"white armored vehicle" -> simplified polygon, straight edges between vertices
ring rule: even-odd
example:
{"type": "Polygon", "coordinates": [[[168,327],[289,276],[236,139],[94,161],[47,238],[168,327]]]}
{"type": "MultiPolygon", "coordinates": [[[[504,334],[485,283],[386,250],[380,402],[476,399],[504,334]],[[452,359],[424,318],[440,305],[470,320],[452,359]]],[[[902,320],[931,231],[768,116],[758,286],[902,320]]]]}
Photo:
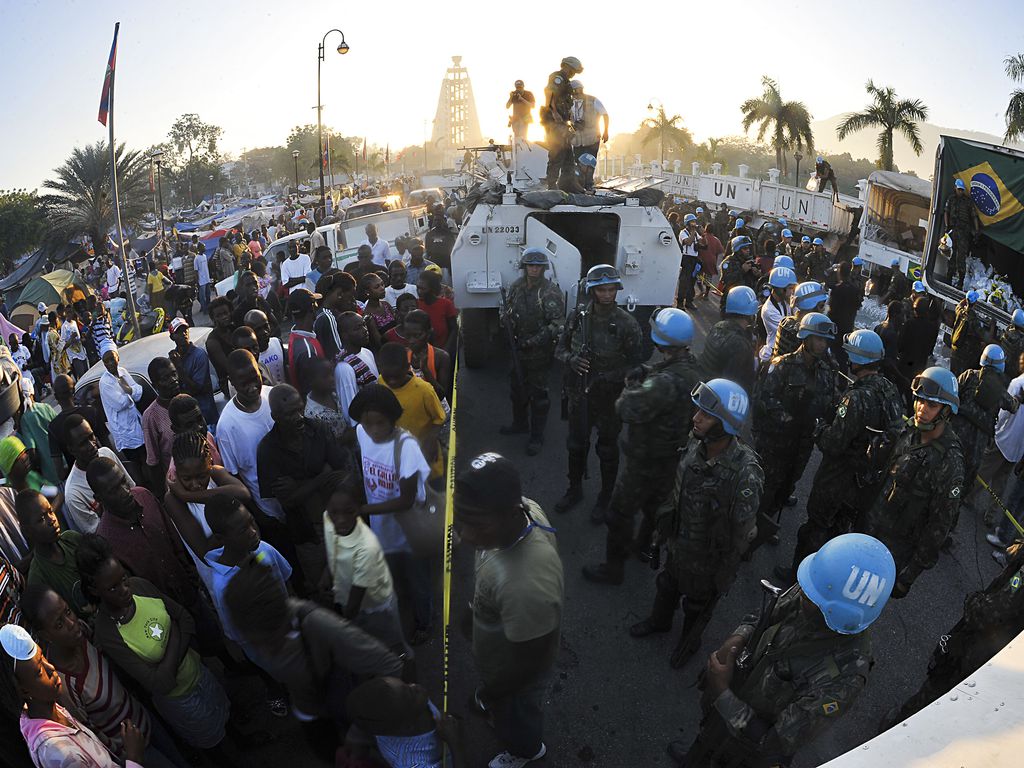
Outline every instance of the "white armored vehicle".
{"type": "Polygon", "coordinates": [[[543,247],[552,263],[546,277],[558,283],[565,295],[567,311],[576,306],[579,281],[592,266],[605,263],[617,267],[624,286],[617,299],[646,329],[651,312],[657,307],[673,306],[682,253],[669,223],[659,206],[642,204],[635,192],[614,191],[593,196],[570,196],[567,204],[549,205],[558,193],[542,192],[547,153],[542,147],[517,139],[510,160],[493,151],[479,153],[473,172],[491,189],[489,196],[479,201],[465,221],[452,252],[452,283],[457,304],[462,311],[463,352],[467,366],[478,367],[485,363],[492,333],[496,330],[501,290],[523,275],[518,263],[525,247],[543,247]]]}

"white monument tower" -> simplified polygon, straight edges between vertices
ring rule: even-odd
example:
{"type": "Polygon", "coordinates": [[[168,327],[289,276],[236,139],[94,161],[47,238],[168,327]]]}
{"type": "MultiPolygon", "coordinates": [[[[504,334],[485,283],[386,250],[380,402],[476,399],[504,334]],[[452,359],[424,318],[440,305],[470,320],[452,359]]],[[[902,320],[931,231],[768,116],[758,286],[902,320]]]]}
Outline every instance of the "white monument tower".
{"type": "Polygon", "coordinates": [[[454,167],[455,159],[462,156],[462,148],[469,146],[480,146],[483,141],[471,85],[467,69],[461,65],[462,56],[452,56],[452,62],[441,84],[437,108],[433,124],[430,152],[432,166],[438,157],[443,158],[443,167],[454,167]]]}

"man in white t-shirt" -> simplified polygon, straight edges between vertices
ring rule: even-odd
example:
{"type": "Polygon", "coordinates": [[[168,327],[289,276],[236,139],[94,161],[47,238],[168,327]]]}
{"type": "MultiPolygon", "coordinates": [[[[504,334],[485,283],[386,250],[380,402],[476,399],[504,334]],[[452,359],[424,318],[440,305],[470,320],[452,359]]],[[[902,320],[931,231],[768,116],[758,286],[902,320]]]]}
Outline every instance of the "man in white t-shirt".
{"type": "Polygon", "coordinates": [[[259,370],[252,355],[247,350],[234,350],[228,357],[228,370],[230,382],[236,393],[223,409],[217,425],[216,440],[225,468],[240,479],[247,488],[262,511],[269,516],[283,522],[284,518],[283,510],[275,498],[261,498],[257,470],[257,450],[260,441],[274,425],[270,410],[268,396],[271,388],[263,386],[259,370]]]}
{"type": "Polygon", "coordinates": [[[285,363],[285,353],[280,338],[273,336],[267,316],[262,310],[254,309],[247,312],[244,317],[245,325],[251,328],[255,332],[260,351],[259,362],[266,367],[271,376],[276,383],[287,382],[285,363]]]}
{"type": "Polygon", "coordinates": [[[390,259],[390,247],[386,241],[378,238],[376,226],[372,223],[366,225],[365,229],[367,237],[362,244],[369,245],[371,249],[373,263],[382,267],[386,267],[387,263],[390,259]]]}
{"type": "MultiPolygon", "coordinates": [[[[117,455],[107,447],[101,447],[88,421],[79,414],[73,413],[67,417],[62,425],[62,440],[69,453],[75,458],[64,487],[65,511],[69,524],[80,533],[93,533],[99,523],[99,505],[86,478],[87,468],[92,461],[101,456],[111,459],[124,469],[117,455]]],[[[125,470],[125,476],[130,487],[136,486],[130,475],[125,470]]]]}
{"type": "Polygon", "coordinates": [[[112,295],[118,291],[122,275],[122,271],[118,265],[108,258],[108,266],[106,272],[106,283],[108,288],[108,292],[112,295]]]}
{"type": "Polygon", "coordinates": [[[194,267],[196,272],[198,285],[198,300],[200,304],[201,311],[206,312],[210,301],[210,291],[211,279],[209,265],[209,258],[204,249],[200,250],[196,255],[194,261],[194,267]]]}
{"type": "Polygon", "coordinates": [[[310,257],[306,254],[299,252],[295,241],[291,241],[288,245],[291,252],[289,258],[284,260],[281,264],[281,277],[282,283],[287,290],[289,294],[296,288],[304,287],[308,273],[312,268],[310,257]]]}

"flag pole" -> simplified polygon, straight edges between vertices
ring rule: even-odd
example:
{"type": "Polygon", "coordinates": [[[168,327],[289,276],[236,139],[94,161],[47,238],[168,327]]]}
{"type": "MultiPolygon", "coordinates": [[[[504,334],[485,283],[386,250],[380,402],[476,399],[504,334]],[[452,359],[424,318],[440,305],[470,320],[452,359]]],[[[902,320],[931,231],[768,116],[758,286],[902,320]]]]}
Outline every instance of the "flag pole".
{"type": "MultiPolygon", "coordinates": [[[[119,205],[116,158],[116,148],[114,136],[114,96],[115,68],[112,61],[108,66],[109,87],[108,98],[108,114],[107,119],[109,134],[109,143],[111,174],[111,185],[112,199],[119,241],[119,250],[122,270],[126,292],[126,299],[132,323],[135,341],[141,338],[141,332],[132,284],[130,284],[125,241],[119,205]]],[[[112,58],[116,55],[116,48],[119,26],[117,21],[114,32],[114,51],[112,58]]]]}

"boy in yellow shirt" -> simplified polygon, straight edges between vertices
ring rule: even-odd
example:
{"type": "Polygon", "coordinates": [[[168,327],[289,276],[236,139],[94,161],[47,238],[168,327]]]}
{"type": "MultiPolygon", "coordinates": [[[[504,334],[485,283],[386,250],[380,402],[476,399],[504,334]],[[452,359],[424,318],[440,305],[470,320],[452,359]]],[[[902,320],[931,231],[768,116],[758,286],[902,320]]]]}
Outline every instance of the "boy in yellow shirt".
{"type": "Polygon", "coordinates": [[[396,343],[388,343],[382,346],[376,357],[380,376],[380,382],[392,390],[402,407],[403,414],[396,424],[412,434],[416,438],[431,469],[431,479],[443,475],[443,458],[438,437],[440,430],[447,417],[433,386],[413,374],[405,347],[396,343]]]}

